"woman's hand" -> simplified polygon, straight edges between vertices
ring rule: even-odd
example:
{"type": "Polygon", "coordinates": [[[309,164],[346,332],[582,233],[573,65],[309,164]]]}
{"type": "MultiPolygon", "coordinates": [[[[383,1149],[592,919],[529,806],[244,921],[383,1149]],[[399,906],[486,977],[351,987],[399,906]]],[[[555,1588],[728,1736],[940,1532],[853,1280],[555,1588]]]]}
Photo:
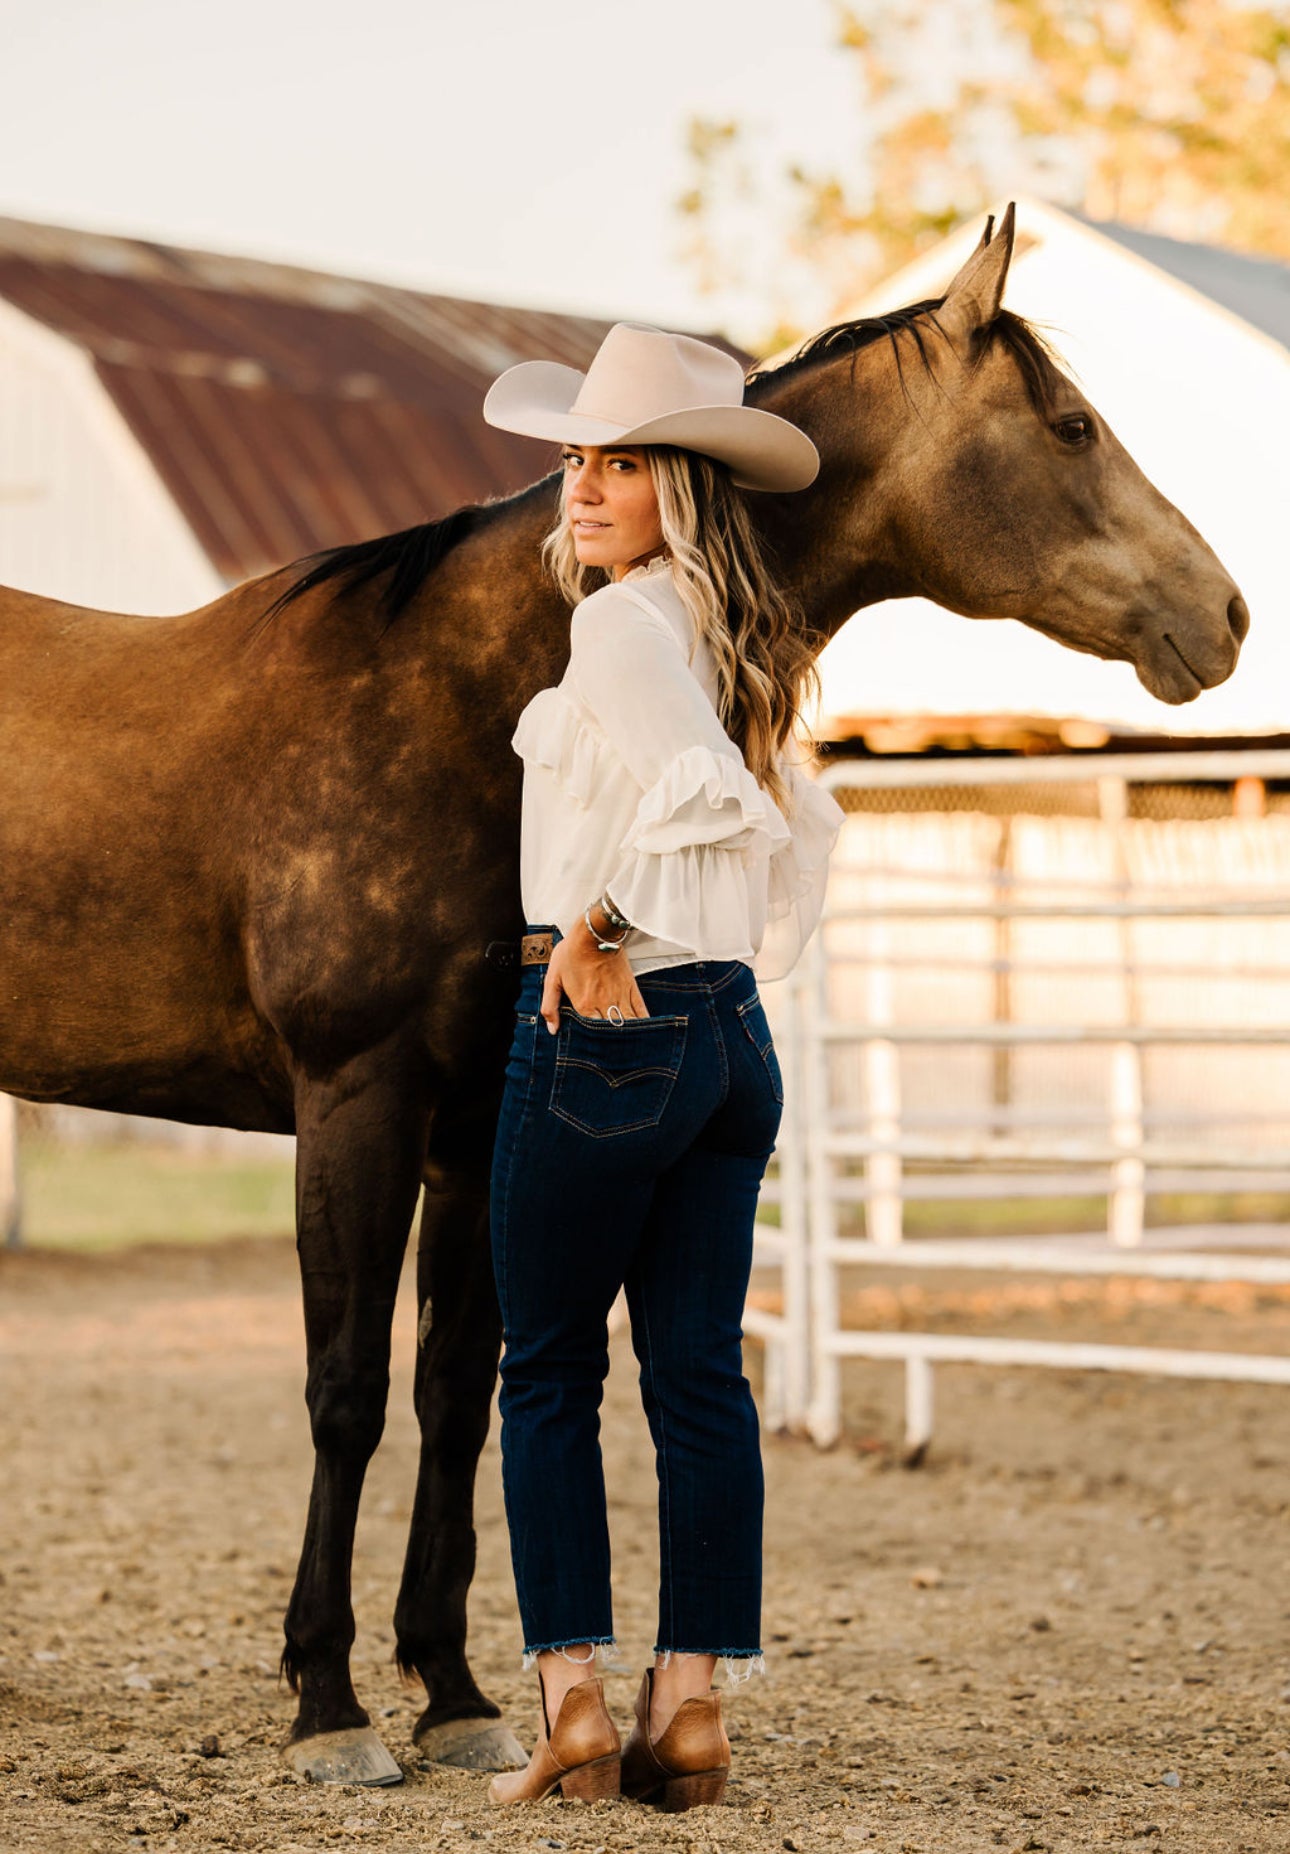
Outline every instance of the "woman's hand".
{"type": "Polygon", "coordinates": [[[648,1017],[648,1011],[624,951],[600,953],[584,921],[580,920],[571,933],[556,944],[549,962],[539,1011],[550,1033],[557,1032],[562,994],[581,1015],[609,1017],[615,1004],[624,1019],[648,1017]]]}

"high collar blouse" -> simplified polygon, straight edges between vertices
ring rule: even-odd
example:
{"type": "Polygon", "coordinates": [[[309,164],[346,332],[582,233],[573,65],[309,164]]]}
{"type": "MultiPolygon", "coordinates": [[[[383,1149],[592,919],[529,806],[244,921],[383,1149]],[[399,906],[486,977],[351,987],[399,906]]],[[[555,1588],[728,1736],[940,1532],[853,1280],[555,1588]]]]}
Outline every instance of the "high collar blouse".
{"type": "Polygon", "coordinates": [[[791,802],[786,816],[757,782],[718,719],[716,666],[681,597],[668,559],[662,558],[596,590],[572,611],[570,661],[559,684],[539,691],[522,711],[511,744],[524,761],[521,855],[521,899],[529,924],[556,924],[565,936],[603,891],[636,927],[625,948],[635,972],[701,959],[745,961],[763,981],[789,972],[821,914],[828,860],[844,814],[792,754],[778,761],[791,802]]]}

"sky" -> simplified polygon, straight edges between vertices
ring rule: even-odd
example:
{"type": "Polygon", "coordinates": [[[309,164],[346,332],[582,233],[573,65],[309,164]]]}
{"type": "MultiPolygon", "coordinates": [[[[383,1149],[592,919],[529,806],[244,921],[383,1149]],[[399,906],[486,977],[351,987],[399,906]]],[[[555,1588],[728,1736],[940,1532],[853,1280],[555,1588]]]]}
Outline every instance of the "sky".
{"type": "Polygon", "coordinates": [[[762,161],[854,162],[859,146],[854,74],[834,44],[832,0],[389,0],[226,0],[198,7],[178,0],[0,0],[6,105],[0,115],[0,214],[286,260],[490,300],[707,328],[756,320],[757,305],[702,296],[680,253],[685,227],[674,202],[692,179],[685,137],[692,116],[736,117],[753,132],[762,161]]]}

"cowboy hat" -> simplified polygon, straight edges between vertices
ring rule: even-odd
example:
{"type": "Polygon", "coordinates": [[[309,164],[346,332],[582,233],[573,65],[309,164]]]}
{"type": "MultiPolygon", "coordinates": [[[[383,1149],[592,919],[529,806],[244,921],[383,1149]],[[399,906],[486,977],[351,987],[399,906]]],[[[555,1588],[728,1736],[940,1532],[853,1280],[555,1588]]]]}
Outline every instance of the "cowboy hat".
{"type": "Polygon", "coordinates": [[[491,425],[525,435],[575,445],[671,444],[692,449],[730,465],[734,482],[743,488],[783,491],[805,488],[819,472],[819,454],[809,437],[788,420],[743,404],[744,372],[740,362],[708,343],[637,323],[617,323],[608,331],[585,373],[554,362],[530,361],[510,367],[495,380],[484,401],[483,416],[491,425]]]}

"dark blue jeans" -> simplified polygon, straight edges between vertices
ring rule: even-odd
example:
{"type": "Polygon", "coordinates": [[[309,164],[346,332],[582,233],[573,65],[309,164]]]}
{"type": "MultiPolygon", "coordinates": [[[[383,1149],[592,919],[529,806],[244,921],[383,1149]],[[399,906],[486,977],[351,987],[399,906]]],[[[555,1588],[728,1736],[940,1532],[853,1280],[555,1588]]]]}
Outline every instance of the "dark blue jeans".
{"type": "Polygon", "coordinates": [[[524,967],[492,1169],[490,1234],[505,1335],[501,1393],[503,1480],[525,1652],[613,1640],[609,1545],[598,1414],[608,1362],[606,1317],[620,1287],[626,1290],[643,1401],[656,1450],[660,1533],[660,1602],[656,1650],[750,1657],[759,1653],[763,1485],[756,1410],[742,1368],[741,1319],[751,1266],[756,1197],[782,1114],[782,1080],[752,969],[740,961],[704,961],[637,975],[650,1017],[617,1023],[581,1016],[563,1001],[556,1036],[537,1014],[547,967],[524,967]]]}

